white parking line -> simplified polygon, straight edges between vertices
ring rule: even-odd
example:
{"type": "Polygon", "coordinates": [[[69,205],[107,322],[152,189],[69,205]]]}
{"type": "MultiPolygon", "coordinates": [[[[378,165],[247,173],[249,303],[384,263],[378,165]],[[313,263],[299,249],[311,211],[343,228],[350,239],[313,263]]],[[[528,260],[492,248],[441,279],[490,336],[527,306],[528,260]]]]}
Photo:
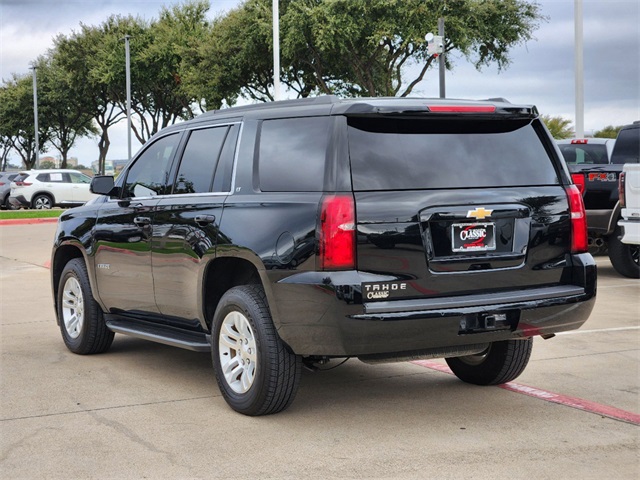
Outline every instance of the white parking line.
{"type": "Polygon", "coordinates": [[[630,327],[622,327],[601,329],[583,330],[577,330],[562,332],[557,333],[556,335],[572,335],[579,334],[598,333],[602,333],[622,331],[640,330],[640,326],[632,326],[630,327]]]}

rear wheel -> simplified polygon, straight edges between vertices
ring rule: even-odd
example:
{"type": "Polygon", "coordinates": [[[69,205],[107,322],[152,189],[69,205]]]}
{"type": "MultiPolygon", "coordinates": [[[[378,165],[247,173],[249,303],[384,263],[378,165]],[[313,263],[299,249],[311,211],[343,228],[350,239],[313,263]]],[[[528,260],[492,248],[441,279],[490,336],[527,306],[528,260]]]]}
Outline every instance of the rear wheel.
{"type": "Polygon", "coordinates": [[[0,208],[10,210],[14,210],[18,208],[16,207],[9,202],[9,199],[10,193],[7,193],[7,194],[2,201],[2,203],[0,206],[0,208]]]}
{"type": "Polygon", "coordinates": [[[92,354],[105,352],[111,345],[115,334],[108,329],[104,321],[103,313],[92,294],[85,264],[82,259],[77,258],[69,261],[63,269],[59,285],[57,303],[59,323],[63,339],[68,349],[76,354],[92,354]]]}
{"type": "Polygon", "coordinates": [[[44,194],[39,194],[34,198],[32,202],[33,208],[38,209],[51,209],[53,206],[53,202],[52,198],[48,195],[44,194]]]}
{"type": "Polygon", "coordinates": [[[223,295],[214,315],[213,322],[212,359],[217,382],[224,398],[231,407],[239,413],[254,416],[276,413],[286,409],[292,402],[298,389],[302,363],[300,357],[290,352],[280,339],[273,324],[263,289],[255,285],[233,287],[223,295]]]}
{"type": "Polygon", "coordinates": [[[626,277],[633,278],[640,278],[640,265],[639,260],[640,250],[640,246],[622,243],[621,240],[623,233],[622,228],[618,226],[608,241],[608,249],[610,261],[617,272],[626,277]]]}
{"type": "Polygon", "coordinates": [[[445,359],[447,363],[455,375],[464,382],[480,385],[496,385],[506,383],[515,379],[523,372],[527,365],[532,351],[532,338],[521,340],[510,340],[491,343],[485,351],[478,354],[445,359]]]}

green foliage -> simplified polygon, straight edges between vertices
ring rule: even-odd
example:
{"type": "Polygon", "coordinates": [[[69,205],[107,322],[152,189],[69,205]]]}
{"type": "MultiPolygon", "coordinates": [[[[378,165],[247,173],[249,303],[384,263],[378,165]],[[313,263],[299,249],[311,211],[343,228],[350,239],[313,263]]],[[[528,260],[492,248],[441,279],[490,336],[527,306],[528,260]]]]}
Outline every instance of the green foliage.
{"type": "Polygon", "coordinates": [[[49,126],[49,142],[55,149],[59,151],[62,159],[61,168],[66,168],[68,154],[77,138],[96,134],[97,130],[92,122],[93,117],[86,107],[82,97],[82,88],[77,82],[73,74],[61,66],[54,56],[39,58],[37,71],[40,79],[38,87],[39,110],[41,117],[46,118],[49,126]]]}
{"type": "Polygon", "coordinates": [[[620,130],[623,128],[623,125],[618,126],[608,125],[602,129],[595,132],[593,137],[600,138],[605,138],[616,139],[620,130]]]}
{"type": "Polygon", "coordinates": [[[555,140],[570,138],[574,136],[574,132],[571,126],[571,120],[566,119],[560,116],[541,115],[541,118],[555,140]]]}
{"type": "MultiPolygon", "coordinates": [[[[19,76],[14,74],[9,81],[5,81],[0,90],[0,136],[4,143],[9,143],[11,147],[19,156],[27,169],[33,168],[36,159],[35,150],[35,133],[33,99],[33,84],[32,75],[25,75],[19,76]]],[[[49,130],[45,118],[39,113],[38,129],[39,133],[39,151],[44,152],[44,146],[48,139],[49,130]]]]}
{"type": "Polygon", "coordinates": [[[54,162],[48,161],[43,161],[39,163],[39,168],[44,169],[52,169],[56,168],[56,166],[54,162]]]}
{"type": "MultiPolygon", "coordinates": [[[[282,82],[301,97],[323,93],[333,93],[346,96],[408,96],[435,61],[428,53],[424,35],[429,31],[437,31],[438,17],[446,17],[446,52],[458,51],[473,61],[477,68],[494,63],[501,69],[508,65],[510,48],[532,39],[532,33],[544,18],[539,13],[539,6],[534,2],[519,0],[490,1],[462,0],[443,2],[439,0],[281,0],[280,9],[282,82]]],[[[271,100],[272,72],[271,0],[248,0],[238,8],[216,22],[200,69],[230,79],[231,86],[220,89],[227,97],[239,93],[256,100],[271,100]]]]}

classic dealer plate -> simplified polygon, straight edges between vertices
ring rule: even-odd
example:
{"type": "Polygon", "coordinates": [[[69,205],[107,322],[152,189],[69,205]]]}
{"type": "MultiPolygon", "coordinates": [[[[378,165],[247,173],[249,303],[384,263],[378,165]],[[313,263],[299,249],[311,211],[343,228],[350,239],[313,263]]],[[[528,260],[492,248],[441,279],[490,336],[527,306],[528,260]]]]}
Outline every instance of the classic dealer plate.
{"type": "Polygon", "coordinates": [[[454,224],[451,226],[452,252],[474,252],[495,250],[495,224],[490,221],[485,223],[474,223],[454,224]]]}

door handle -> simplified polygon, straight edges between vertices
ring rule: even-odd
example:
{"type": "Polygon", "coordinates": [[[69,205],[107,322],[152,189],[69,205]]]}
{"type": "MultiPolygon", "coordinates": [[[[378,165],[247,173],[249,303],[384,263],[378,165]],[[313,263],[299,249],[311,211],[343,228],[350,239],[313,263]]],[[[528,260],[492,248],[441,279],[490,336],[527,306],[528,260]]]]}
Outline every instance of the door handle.
{"type": "Polygon", "coordinates": [[[197,215],[194,220],[195,220],[195,223],[202,227],[203,227],[214,222],[215,220],[215,216],[213,215],[197,215]]]}
{"type": "Polygon", "coordinates": [[[133,220],[134,224],[135,224],[140,227],[142,227],[147,226],[151,224],[151,219],[148,217],[135,217],[133,220]]]}

